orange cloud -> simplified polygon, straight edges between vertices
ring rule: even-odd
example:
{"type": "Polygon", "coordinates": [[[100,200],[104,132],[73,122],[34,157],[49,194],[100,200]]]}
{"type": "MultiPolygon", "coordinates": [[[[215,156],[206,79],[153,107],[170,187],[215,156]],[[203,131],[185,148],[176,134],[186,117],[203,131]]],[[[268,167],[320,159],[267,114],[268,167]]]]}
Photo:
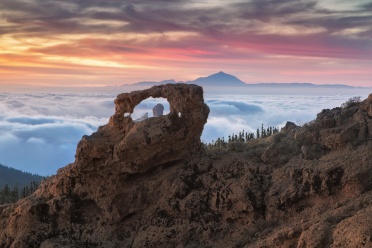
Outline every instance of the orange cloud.
{"type": "Polygon", "coordinates": [[[185,1],[175,1],[164,6],[164,0],[144,1],[129,4],[108,0],[96,5],[95,1],[69,0],[63,2],[30,0],[22,3],[17,0],[0,2],[0,84],[9,83],[63,85],[110,85],[149,80],[161,80],[171,78],[178,80],[188,80],[198,76],[203,76],[222,70],[227,70],[248,82],[274,82],[351,83],[341,75],[351,75],[355,77],[354,84],[365,85],[371,75],[367,73],[372,66],[372,20],[369,15],[370,6],[358,1],[343,4],[341,10],[315,0],[307,3],[292,0],[277,1],[271,0],[267,1],[253,0],[248,2],[236,0],[227,3],[217,2],[210,4],[185,1]]]}

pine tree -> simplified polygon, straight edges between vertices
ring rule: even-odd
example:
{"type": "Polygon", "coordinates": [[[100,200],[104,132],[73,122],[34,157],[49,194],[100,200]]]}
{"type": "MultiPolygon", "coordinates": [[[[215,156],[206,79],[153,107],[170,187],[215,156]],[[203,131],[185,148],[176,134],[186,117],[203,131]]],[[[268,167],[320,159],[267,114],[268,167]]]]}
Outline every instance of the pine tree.
{"type": "Polygon", "coordinates": [[[11,202],[15,202],[18,201],[19,197],[19,192],[18,183],[16,183],[16,184],[13,188],[12,192],[11,193],[11,202]]]}

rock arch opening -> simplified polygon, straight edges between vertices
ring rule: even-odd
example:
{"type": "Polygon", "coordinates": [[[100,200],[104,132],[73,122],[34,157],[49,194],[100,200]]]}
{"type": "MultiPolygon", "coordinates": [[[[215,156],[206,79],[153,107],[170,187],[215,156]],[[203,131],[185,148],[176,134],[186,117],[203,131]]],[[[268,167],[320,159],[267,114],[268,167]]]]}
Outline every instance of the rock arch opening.
{"type": "MultiPolygon", "coordinates": [[[[137,122],[142,121],[148,118],[157,117],[164,115],[166,115],[170,113],[170,104],[166,98],[160,97],[158,98],[150,97],[142,101],[137,105],[135,107],[132,114],[130,115],[133,121],[137,122]]],[[[127,112],[125,115],[129,115],[127,112]]]]}

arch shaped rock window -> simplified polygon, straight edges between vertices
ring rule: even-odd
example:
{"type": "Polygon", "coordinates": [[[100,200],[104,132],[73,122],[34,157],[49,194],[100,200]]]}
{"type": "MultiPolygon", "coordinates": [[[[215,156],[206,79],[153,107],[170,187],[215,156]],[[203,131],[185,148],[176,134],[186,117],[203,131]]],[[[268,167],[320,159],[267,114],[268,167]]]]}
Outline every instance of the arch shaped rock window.
{"type": "MultiPolygon", "coordinates": [[[[114,166],[119,173],[142,173],[154,166],[162,164],[166,164],[183,159],[197,150],[201,147],[200,137],[209,114],[209,107],[204,103],[203,94],[203,90],[200,86],[188,84],[167,84],[152,87],[145,90],[119,94],[115,101],[115,113],[110,119],[108,124],[99,128],[97,132],[86,138],[81,141],[78,146],[76,158],[77,164],[99,167],[102,169],[112,170],[111,166],[114,166]],[[169,114],[163,115],[156,118],[149,118],[144,121],[138,122],[134,122],[131,116],[136,106],[149,97],[156,98],[165,98],[169,103],[169,114]]],[[[93,168],[86,168],[88,172],[93,168]]]]}
{"type": "Polygon", "coordinates": [[[163,97],[157,98],[150,97],[142,101],[137,105],[135,107],[132,114],[130,115],[133,121],[136,122],[142,121],[148,118],[158,117],[161,116],[166,115],[170,113],[170,105],[166,98],[161,98],[163,97]]]}

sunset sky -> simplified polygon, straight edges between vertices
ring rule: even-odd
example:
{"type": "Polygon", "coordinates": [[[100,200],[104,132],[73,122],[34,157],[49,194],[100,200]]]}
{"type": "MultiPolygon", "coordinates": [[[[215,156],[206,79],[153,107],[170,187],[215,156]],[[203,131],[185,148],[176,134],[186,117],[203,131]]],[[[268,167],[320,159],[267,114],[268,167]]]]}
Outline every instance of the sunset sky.
{"type": "Polygon", "coordinates": [[[116,85],[141,81],[172,79],[185,81],[212,74],[221,70],[234,75],[247,83],[292,82],[306,82],[318,84],[345,84],[359,86],[372,86],[372,0],[230,0],[135,0],[129,1],[107,0],[0,0],[0,85],[10,85],[21,84],[51,86],[93,86],[116,85]]]}

